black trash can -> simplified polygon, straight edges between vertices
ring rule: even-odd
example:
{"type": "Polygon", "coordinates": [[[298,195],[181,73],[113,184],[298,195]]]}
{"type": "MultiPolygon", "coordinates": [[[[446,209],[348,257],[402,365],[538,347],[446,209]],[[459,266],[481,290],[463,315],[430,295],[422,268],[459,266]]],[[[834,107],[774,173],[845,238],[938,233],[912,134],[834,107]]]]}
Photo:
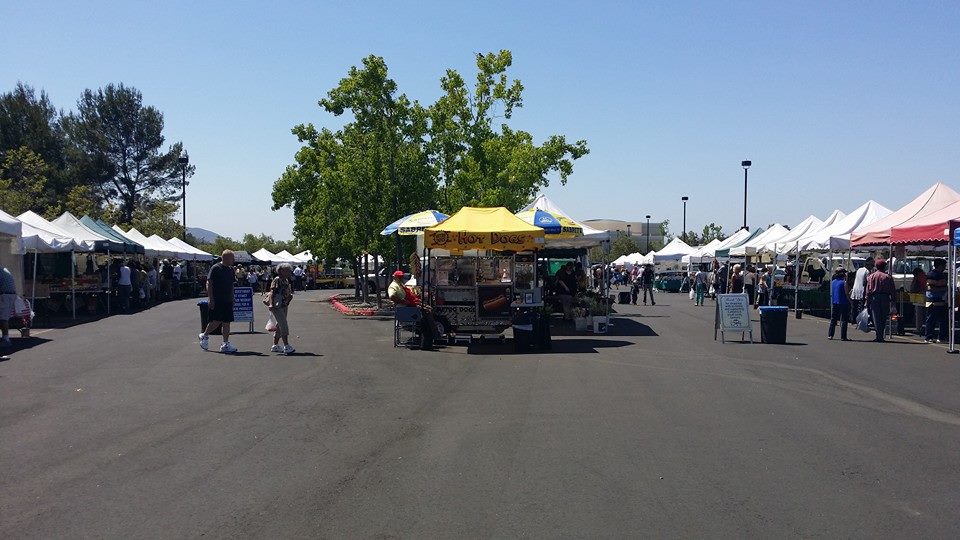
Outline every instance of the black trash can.
{"type": "MultiPolygon", "coordinates": [[[[204,332],[209,322],[209,310],[208,299],[203,299],[197,302],[200,312],[201,328],[200,333],[204,332]]],[[[214,332],[213,330],[212,335],[221,335],[222,333],[220,326],[214,332]]]]}
{"type": "Polygon", "coordinates": [[[762,306],[759,308],[760,314],[761,342],[769,344],[786,344],[786,334],[788,310],[787,306],[762,306]]]}

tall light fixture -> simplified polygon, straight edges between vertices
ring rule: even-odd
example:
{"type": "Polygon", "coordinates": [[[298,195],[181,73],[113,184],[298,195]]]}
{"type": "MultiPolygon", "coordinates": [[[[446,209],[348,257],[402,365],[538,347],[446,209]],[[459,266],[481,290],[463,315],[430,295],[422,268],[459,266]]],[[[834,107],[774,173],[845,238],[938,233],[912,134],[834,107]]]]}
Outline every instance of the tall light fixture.
{"type": "Polygon", "coordinates": [[[651,216],[646,214],[646,226],[645,230],[646,234],[646,244],[645,251],[649,254],[650,234],[650,222],[651,216]]]}
{"type": "Polygon", "coordinates": [[[748,160],[745,160],[740,163],[744,170],[744,202],[743,225],[743,229],[748,230],[747,221],[747,194],[748,172],[749,167],[752,165],[752,161],[748,160]]]}
{"type": "Polygon", "coordinates": [[[182,208],[183,216],[182,220],[183,228],[183,240],[187,242],[186,202],[186,173],[189,162],[189,157],[185,149],[178,160],[182,170],[182,208]]]}
{"type": "Polygon", "coordinates": [[[687,196],[682,196],[681,199],[683,203],[683,222],[682,237],[686,242],[686,214],[687,202],[690,198],[687,196]]]}

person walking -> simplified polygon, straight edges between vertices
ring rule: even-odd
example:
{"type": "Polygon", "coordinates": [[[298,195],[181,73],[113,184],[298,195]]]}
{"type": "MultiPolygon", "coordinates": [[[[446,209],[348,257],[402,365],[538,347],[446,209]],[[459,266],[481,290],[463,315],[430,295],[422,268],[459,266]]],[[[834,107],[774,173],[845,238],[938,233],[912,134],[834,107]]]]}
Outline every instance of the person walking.
{"type": "Polygon", "coordinates": [[[846,283],[846,271],[842,266],[835,270],[831,283],[831,301],[832,305],[831,318],[828,333],[828,339],[833,340],[836,326],[839,320],[841,325],[840,332],[840,337],[841,341],[848,341],[847,332],[849,320],[850,309],[846,283]]]}
{"type": "Polygon", "coordinates": [[[126,260],[123,260],[119,268],[119,277],[117,282],[118,288],[118,298],[121,310],[125,312],[129,310],[132,287],[131,274],[131,269],[126,260]]]}
{"type": "Polygon", "coordinates": [[[756,310],[760,305],[767,305],[769,300],[770,285],[769,280],[770,276],[766,267],[761,267],[757,280],[757,289],[753,306],[756,310]]]}
{"type": "Polygon", "coordinates": [[[757,276],[755,269],[753,265],[748,265],[745,273],[743,277],[743,282],[744,292],[747,292],[749,304],[754,304],[755,298],[755,291],[757,276]]]}
{"type": "Polygon", "coordinates": [[[893,297],[896,292],[894,280],[886,271],[887,265],[885,260],[879,259],[875,261],[875,271],[868,276],[865,291],[866,299],[869,306],[877,336],[873,341],[880,342],[885,342],[884,335],[890,311],[891,304],[893,297]]]}
{"type": "Polygon", "coordinates": [[[856,271],[852,287],[850,293],[850,297],[853,317],[856,318],[866,306],[865,302],[866,294],[866,286],[867,278],[871,272],[874,266],[874,261],[872,257],[866,259],[863,266],[856,271]]]}
{"type": "Polygon", "coordinates": [[[707,288],[707,280],[708,274],[705,265],[701,264],[694,277],[695,303],[696,306],[704,306],[704,298],[707,288]]]}
{"type": "Polygon", "coordinates": [[[246,277],[247,286],[251,287],[253,293],[257,293],[257,286],[259,278],[257,271],[251,266],[248,270],[246,277]]]}
{"type": "Polygon", "coordinates": [[[947,301],[948,277],[945,271],[946,263],[945,259],[935,259],[933,268],[926,276],[925,306],[926,310],[925,333],[925,342],[929,343],[934,341],[938,343],[948,339],[947,319],[947,301]],[[939,327],[939,334],[935,337],[934,329],[939,327]]]}
{"type": "Polygon", "coordinates": [[[735,264],[732,268],[728,280],[729,288],[729,292],[733,294],[742,294],[744,291],[744,279],[740,264],[735,264]]]}
{"type": "Polygon", "coordinates": [[[291,281],[293,271],[290,263],[284,263],[277,266],[277,276],[272,280],[267,301],[267,305],[276,323],[276,329],[273,336],[273,344],[270,351],[282,353],[286,356],[296,351],[289,343],[289,329],[287,317],[289,305],[293,298],[293,285],[291,281]],[[282,340],[283,346],[279,345],[282,340]]]}
{"type": "Polygon", "coordinates": [[[650,301],[653,306],[657,305],[654,299],[653,285],[654,281],[654,268],[652,264],[646,264],[643,269],[642,273],[640,274],[641,286],[643,290],[643,304],[647,306],[647,295],[649,291],[650,301]]]}
{"type": "Polygon", "coordinates": [[[233,320],[234,286],[234,273],[232,267],[234,263],[234,253],[230,250],[224,250],[221,256],[221,261],[211,267],[207,277],[207,288],[209,321],[207,327],[203,333],[199,334],[199,345],[204,350],[209,350],[209,334],[218,328],[222,329],[223,342],[220,348],[221,353],[233,353],[238,350],[229,342],[230,332],[230,324],[233,320]]]}

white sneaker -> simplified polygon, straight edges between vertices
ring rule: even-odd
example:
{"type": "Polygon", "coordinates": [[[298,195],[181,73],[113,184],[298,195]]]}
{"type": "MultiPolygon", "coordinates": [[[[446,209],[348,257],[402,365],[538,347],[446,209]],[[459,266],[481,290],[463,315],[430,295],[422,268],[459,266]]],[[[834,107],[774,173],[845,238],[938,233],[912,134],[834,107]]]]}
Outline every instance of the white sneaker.
{"type": "Polygon", "coordinates": [[[295,352],[295,349],[291,346],[286,344],[283,348],[283,354],[287,355],[291,354],[295,352]]]}
{"type": "Polygon", "coordinates": [[[208,350],[209,346],[209,337],[202,333],[198,335],[199,343],[200,347],[204,350],[208,350]]]}
{"type": "Polygon", "coordinates": [[[220,352],[223,353],[233,353],[237,352],[237,349],[228,342],[224,342],[221,346],[220,348],[220,352]]]}
{"type": "Polygon", "coordinates": [[[282,346],[278,344],[271,345],[270,352],[278,353],[284,350],[282,346]]]}

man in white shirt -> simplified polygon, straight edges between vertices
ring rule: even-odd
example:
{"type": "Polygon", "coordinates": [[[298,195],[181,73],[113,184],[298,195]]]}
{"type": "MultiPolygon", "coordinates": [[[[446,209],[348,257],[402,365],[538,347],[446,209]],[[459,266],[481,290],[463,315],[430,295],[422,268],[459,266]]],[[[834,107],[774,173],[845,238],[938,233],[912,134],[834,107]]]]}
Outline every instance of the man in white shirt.
{"type": "Polygon", "coordinates": [[[304,271],[301,266],[297,266],[293,271],[294,283],[294,290],[303,290],[303,279],[304,271]]]}
{"type": "Polygon", "coordinates": [[[130,300],[132,288],[131,274],[131,270],[126,260],[123,260],[119,269],[119,278],[117,283],[118,287],[118,298],[121,310],[125,311],[129,311],[130,300]]]}
{"type": "Polygon", "coordinates": [[[874,259],[871,257],[865,260],[864,266],[858,269],[856,273],[853,285],[850,292],[850,297],[852,309],[852,316],[855,318],[864,308],[867,276],[871,273],[874,266],[874,259]]]}
{"type": "Polygon", "coordinates": [[[179,298],[181,293],[180,283],[182,279],[183,273],[183,263],[181,262],[174,265],[173,270],[173,293],[175,298],[179,298]]]}
{"type": "Polygon", "coordinates": [[[249,268],[247,273],[246,280],[248,284],[253,290],[255,293],[257,290],[257,285],[259,278],[258,274],[253,268],[249,268]]]}

